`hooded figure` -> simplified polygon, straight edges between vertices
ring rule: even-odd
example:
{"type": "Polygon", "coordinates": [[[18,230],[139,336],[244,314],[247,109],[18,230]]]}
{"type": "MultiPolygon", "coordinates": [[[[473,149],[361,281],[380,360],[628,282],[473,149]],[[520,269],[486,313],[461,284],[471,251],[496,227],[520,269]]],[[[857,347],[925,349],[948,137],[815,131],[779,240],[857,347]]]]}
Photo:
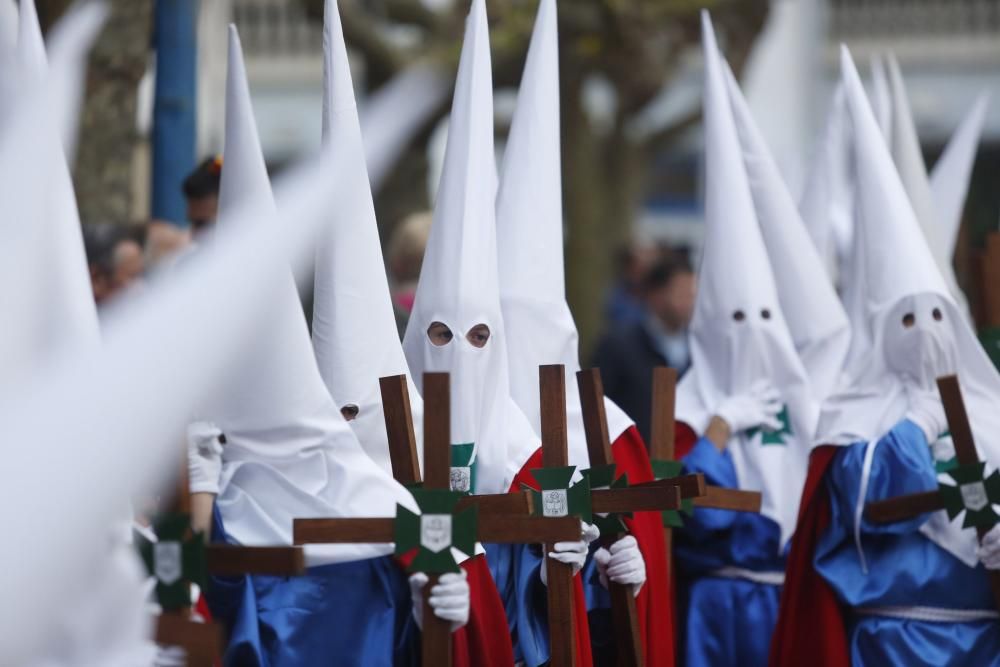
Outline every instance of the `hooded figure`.
{"type": "MultiPolygon", "coordinates": [[[[488,30],[484,0],[473,0],[460,61],[444,162],[433,222],[403,346],[415,381],[419,383],[425,371],[450,372],[451,382],[452,489],[490,494],[520,489],[523,482],[538,488],[528,470],[538,466],[540,439],[510,395],[506,338],[498,282],[495,212],[497,177],[494,159],[492,83],[488,30]]],[[[533,667],[549,660],[545,604],[543,558],[536,546],[487,546],[487,556],[514,630],[515,656],[533,667]]],[[[589,665],[590,646],[582,588],[576,588],[578,656],[589,665]]],[[[587,543],[582,541],[557,544],[555,558],[581,569],[587,556],[587,543]]],[[[573,449],[569,462],[581,469],[588,467],[586,452],[573,449]]]]}
{"type": "MultiPolygon", "coordinates": [[[[565,298],[564,286],[557,15],[555,0],[541,0],[506,149],[497,206],[498,269],[512,396],[536,430],[540,432],[539,365],[563,364],[566,368],[568,443],[574,461],[589,461],[575,372],[579,370],[578,333],[565,298]]],[[[637,598],[647,666],[673,664],[672,605],[669,595],[661,514],[641,512],[627,522],[634,537],[618,541],[617,561],[625,561],[624,550],[637,540],[635,556],[646,561],[643,565],[648,581],[637,598]]],[[[645,445],[633,422],[610,399],[605,399],[610,438],[619,473],[627,473],[630,483],[650,481],[654,478],[645,445]]],[[[590,597],[591,631],[595,657],[603,651],[613,661],[613,637],[608,636],[608,600],[597,576],[587,582],[596,584],[590,597]]]]}
{"type": "Polygon", "coordinates": [[[850,324],[843,307],[823,266],[821,256],[812,242],[774,160],[757,127],[737,82],[727,64],[723,63],[731,102],[757,218],[768,254],[776,283],[779,301],[797,352],[806,371],[815,395],[820,398],[832,393],[839,379],[846,357],[850,340],[850,324]]]}
{"type": "MultiPolygon", "coordinates": [[[[935,663],[996,664],[1000,649],[1000,630],[988,580],[979,560],[999,568],[1000,529],[990,532],[983,549],[977,552],[974,532],[949,523],[943,511],[888,525],[875,524],[862,517],[865,503],[938,488],[938,473],[954,467],[954,452],[935,381],[940,376],[958,373],[977,446],[990,471],[1000,462],[1000,420],[995,407],[1000,398],[1000,377],[992,366],[942,277],[878,127],[846,48],[842,52],[843,77],[853,134],[853,159],[858,176],[858,235],[862,238],[865,302],[872,342],[867,355],[849,368],[845,390],[824,403],[802,509],[770,664],[876,665],[922,663],[933,655],[935,663]]],[[[939,481],[955,483],[944,475],[939,481]]]]}
{"type": "Polygon", "coordinates": [[[420,462],[422,458],[422,401],[411,379],[398,335],[383,259],[350,70],[336,1],[328,0],[325,9],[324,40],[324,99],[323,140],[327,150],[342,164],[342,198],[330,213],[331,222],[317,252],[312,334],[317,363],[329,392],[344,414],[366,453],[388,473],[392,473],[379,384],[380,377],[406,374],[420,462]]]}
{"type": "MultiPolygon", "coordinates": [[[[342,194],[331,213],[332,223],[326,230],[317,253],[314,302],[313,341],[319,367],[328,388],[367,454],[390,475],[392,470],[379,386],[379,377],[409,373],[397,333],[381,251],[345,42],[336,0],[326,0],[324,20],[324,144],[341,166],[337,186],[342,194]]],[[[461,563],[471,583],[471,604],[469,624],[455,634],[453,653],[456,664],[506,667],[513,662],[512,646],[502,603],[483,554],[461,563]]],[[[422,401],[412,381],[408,385],[419,458],[422,462],[422,401]]]]}
{"type": "MultiPolygon", "coordinates": [[[[246,545],[290,544],[294,518],[323,517],[394,516],[397,503],[416,512],[414,498],[367,456],[328,392],[316,364],[304,315],[291,272],[285,271],[278,296],[270,303],[260,342],[227,389],[202,406],[204,420],[189,427],[189,467],[192,492],[216,494],[214,538],[246,545]]],[[[226,655],[226,663],[244,665],[293,664],[303,656],[336,655],[346,664],[409,664],[417,658],[416,626],[410,613],[422,604],[412,599],[401,569],[389,556],[392,545],[319,545],[305,548],[309,575],[291,580],[252,576],[215,582],[208,597],[213,613],[229,627],[230,642],[226,655]],[[325,590],[338,590],[334,599],[325,590]]],[[[231,26],[226,115],[225,166],[221,177],[219,233],[262,224],[274,224],[277,213],[254,122],[238,35],[231,26]],[[262,212],[248,222],[245,211],[262,212]]],[[[464,576],[452,575],[456,579],[444,598],[463,598],[467,619],[468,589],[464,576]]]]}
{"type": "MultiPolygon", "coordinates": [[[[0,409],[13,406],[37,377],[48,376],[97,352],[101,345],[97,314],[91,291],[74,192],[62,145],[57,108],[73,115],[80,105],[72,93],[80,63],[104,21],[106,8],[93,4],[68,13],[51,43],[51,64],[47,59],[33,0],[22,1],[17,52],[3,55],[18,62],[3,72],[17,92],[10,107],[0,114],[0,189],[6,206],[3,229],[2,281],[5,324],[0,345],[0,409]]],[[[116,502],[117,516],[74,515],[74,521],[86,521],[92,541],[74,552],[86,566],[88,575],[61,579],[42,568],[45,578],[37,587],[60,592],[44,609],[44,618],[8,620],[17,637],[0,636],[0,663],[24,665],[97,664],[124,667],[151,662],[155,652],[145,611],[144,573],[128,541],[127,491],[119,487],[116,502]],[[44,640],[22,635],[26,622],[33,629],[44,628],[44,640]]],[[[31,495],[55,496],[74,508],[54,471],[65,463],[64,452],[46,443],[37,432],[29,448],[47,464],[31,495]]],[[[10,544],[39,542],[37,525],[30,536],[17,537],[17,527],[5,522],[10,544]]],[[[9,460],[7,469],[30,477],[37,472],[9,460]]],[[[74,479],[73,490],[97,483],[98,477],[74,479]]],[[[17,507],[29,496],[11,495],[3,501],[17,507]]],[[[51,415],[65,420],[57,405],[43,403],[51,415]]],[[[30,442],[15,435],[6,431],[4,442],[30,442]]],[[[10,588],[0,586],[8,599],[19,599],[10,588]]],[[[42,532],[64,533],[61,523],[42,532]]],[[[10,570],[30,576],[23,564],[10,570]]],[[[86,446],[73,436],[73,446],[86,446]]],[[[3,423],[10,430],[12,418],[3,423]]],[[[74,549],[71,541],[63,549],[74,549]]]]}
{"type": "Polygon", "coordinates": [[[678,449],[689,472],[702,472],[713,485],[761,491],[763,500],[761,515],[699,510],[677,540],[678,566],[688,588],[686,659],[687,665],[764,664],[783,577],[786,547],[794,529],[818,407],[788,329],[766,249],[722,67],[722,63],[708,14],[702,13],[706,77],[704,109],[706,146],[705,243],[699,274],[699,289],[692,326],[692,368],[677,388],[678,449]],[[749,633],[738,630],[751,620],[757,632],[749,633]]]}

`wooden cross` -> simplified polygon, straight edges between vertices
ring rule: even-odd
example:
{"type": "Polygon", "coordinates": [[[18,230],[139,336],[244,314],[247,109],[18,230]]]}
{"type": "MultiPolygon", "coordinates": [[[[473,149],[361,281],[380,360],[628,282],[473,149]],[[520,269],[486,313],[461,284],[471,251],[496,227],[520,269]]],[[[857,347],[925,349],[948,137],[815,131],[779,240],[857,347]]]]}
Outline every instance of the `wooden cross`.
{"type": "MultiPolygon", "coordinates": [[[[937,382],[955,450],[957,466],[945,473],[953,479],[955,485],[940,484],[938,490],[907,495],[866,504],[865,516],[874,523],[891,523],[911,519],[931,511],[946,510],[952,520],[965,513],[963,528],[975,527],[980,540],[1000,519],[991,506],[1000,502],[1000,471],[985,476],[985,463],[979,459],[957,376],[952,375],[938,378],[937,382]]],[[[999,610],[1000,608],[1000,571],[989,571],[991,588],[999,610]]]]}
{"type": "MultiPolygon", "coordinates": [[[[577,540],[580,536],[579,521],[572,517],[550,518],[530,516],[526,499],[516,500],[521,494],[511,494],[515,501],[487,500],[480,503],[475,497],[461,498],[454,507],[454,522],[465,512],[475,512],[475,539],[480,542],[504,544],[528,544],[577,540]],[[522,509],[515,512],[503,512],[496,509],[506,501],[522,509]]],[[[413,493],[449,493],[451,472],[450,443],[450,398],[447,374],[426,374],[424,378],[424,470],[423,489],[413,493]]],[[[293,529],[295,544],[320,543],[388,543],[397,541],[399,518],[404,510],[398,507],[396,518],[295,519],[293,529]]],[[[400,455],[401,460],[392,462],[394,471],[405,471],[411,483],[419,482],[419,467],[407,459],[415,449],[400,441],[412,438],[412,424],[407,429],[405,423],[409,409],[405,393],[405,382],[396,377],[382,380],[384,406],[393,456],[400,455]],[[385,402],[391,393],[397,397],[385,402]]],[[[451,659],[451,634],[447,623],[439,619],[425,606],[423,618],[422,658],[424,666],[447,667],[451,659]]],[[[572,663],[552,661],[554,667],[568,667],[572,663]]],[[[424,592],[425,605],[429,596],[424,592]]]]}
{"type": "Polygon", "coordinates": [[[181,589],[186,597],[168,602],[160,599],[162,611],[157,620],[154,640],[160,645],[181,647],[185,650],[187,663],[190,667],[211,667],[222,653],[223,642],[221,628],[214,623],[192,621],[189,580],[182,567],[186,555],[188,561],[195,561],[203,573],[226,577],[253,574],[288,576],[302,574],[305,570],[304,556],[301,547],[246,547],[222,544],[205,544],[202,535],[192,533],[190,526],[191,507],[187,471],[187,451],[185,447],[173,497],[167,504],[166,521],[173,529],[175,542],[166,542],[167,535],[158,535],[161,541],[146,546],[146,559],[158,581],[158,591],[181,589]],[[156,563],[159,558],[164,558],[169,554],[182,560],[174,564],[180,569],[170,574],[172,586],[165,586],[157,571],[156,563]]]}
{"type": "MultiPolygon", "coordinates": [[[[675,414],[677,370],[666,367],[658,367],[653,369],[652,425],[649,444],[651,461],[656,475],[663,478],[661,482],[680,480],[690,476],[678,476],[681,469],[681,463],[675,460],[675,414]]],[[[760,512],[762,501],[762,493],[703,484],[703,476],[699,474],[702,479],[701,493],[684,495],[682,486],[682,496],[685,500],[680,511],[690,514],[697,507],[756,513],[760,512]]],[[[672,568],[672,528],[682,526],[680,512],[664,512],[665,534],[668,558],[668,577],[672,568]]]]}
{"type": "MultiPolygon", "coordinates": [[[[583,471],[589,511],[580,517],[590,522],[593,514],[625,514],[636,511],[659,511],[678,508],[681,502],[678,487],[659,486],[633,487],[615,482],[603,405],[603,391],[599,385],[599,376],[583,371],[583,383],[592,382],[596,376],[601,398],[600,404],[594,409],[593,387],[580,384],[590,456],[591,470],[583,471]],[[611,488],[590,489],[590,479],[603,478],[611,488]],[[599,433],[603,428],[603,443],[599,433]]],[[[569,466],[567,441],[565,367],[561,365],[540,366],[541,421],[543,469],[574,470],[569,466]]],[[[545,559],[550,600],[549,607],[549,625],[554,661],[557,647],[566,653],[558,654],[561,659],[575,659],[572,632],[574,626],[573,606],[560,603],[572,596],[572,568],[551,559],[545,559]]],[[[633,595],[627,587],[619,587],[610,582],[619,665],[643,665],[643,657],[633,595]]],[[[537,479],[541,476],[539,470],[532,470],[537,479]]],[[[552,550],[552,545],[546,544],[546,553],[552,550]]],[[[572,488],[565,490],[566,494],[574,493],[572,488]]],[[[574,511],[572,507],[564,506],[564,510],[574,511]]]]}

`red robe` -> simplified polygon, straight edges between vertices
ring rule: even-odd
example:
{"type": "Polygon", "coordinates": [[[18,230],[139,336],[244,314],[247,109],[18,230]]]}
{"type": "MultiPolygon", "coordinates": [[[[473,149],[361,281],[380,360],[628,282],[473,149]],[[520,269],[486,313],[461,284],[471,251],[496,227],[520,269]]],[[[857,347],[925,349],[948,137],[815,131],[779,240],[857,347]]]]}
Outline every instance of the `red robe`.
{"type": "Polygon", "coordinates": [[[841,607],[831,587],[814,569],[813,559],[817,543],[829,526],[831,514],[829,497],[822,484],[827,468],[839,448],[832,446],[822,446],[812,452],[807,479],[805,483],[797,526],[792,544],[780,605],[778,621],[772,639],[769,662],[770,667],[795,667],[806,664],[815,667],[849,667],[850,659],[847,633],[841,607]]]}
{"type": "MultiPolygon", "coordinates": [[[[672,585],[667,574],[665,539],[661,514],[657,512],[636,512],[632,518],[624,520],[629,530],[636,539],[645,560],[647,580],[636,600],[641,638],[647,665],[651,667],[672,667],[675,663],[673,605],[672,585]]],[[[646,447],[636,427],[632,426],[618,437],[612,446],[618,474],[627,473],[631,483],[640,483],[654,480],[646,447]]],[[[578,646],[584,645],[587,662],[581,661],[580,665],[590,665],[590,641],[584,594],[577,577],[576,615],[578,646]]],[[[522,469],[511,489],[521,489],[521,482],[538,489],[538,485],[528,471],[541,466],[541,450],[537,450],[522,469]]]]}
{"type": "Polygon", "coordinates": [[[464,562],[461,566],[467,575],[470,591],[470,614],[468,624],[452,634],[453,658],[453,667],[510,667],[514,662],[513,650],[505,611],[484,555],[478,555],[464,562]]]}

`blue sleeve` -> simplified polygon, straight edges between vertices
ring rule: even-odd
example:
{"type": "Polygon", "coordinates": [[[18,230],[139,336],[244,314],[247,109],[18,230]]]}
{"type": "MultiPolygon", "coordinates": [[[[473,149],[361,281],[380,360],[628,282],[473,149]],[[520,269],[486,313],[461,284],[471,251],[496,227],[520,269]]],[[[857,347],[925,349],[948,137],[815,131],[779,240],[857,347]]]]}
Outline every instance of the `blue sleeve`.
{"type": "MultiPolygon", "coordinates": [[[[687,473],[703,473],[707,484],[721,487],[738,488],[737,476],[729,450],[720,451],[708,438],[702,436],[696,443],[689,454],[683,458],[684,468],[687,473]]],[[[697,542],[709,537],[709,533],[731,529],[739,514],[735,511],[700,508],[685,522],[687,535],[691,540],[697,542]]]]}
{"type": "MultiPolygon", "coordinates": [[[[930,447],[921,429],[910,420],[903,420],[877,442],[873,456],[865,503],[937,489],[937,481],[930,447]]],[[[826,483],[830,494],[832,515],[835,522],[850,526],[853,531],[855,510],[860,490],[865,455],[868,443],[860,442],[844,448],[836,455],[826,476],[826,483]]],[[[861,528],[864,533],[902,534],[916,531],[926,520],[926,514],[909,520],[890,524],[874,524],[863,518],[861,528]]]]}
{"type": "Polygon", "coordinates": [[[538,667],[549,660],[549,643],[547,611],[547,591],[540,578],[540,568],[543,560],[540,545],[484,545],[488,562],[506,611],[514,649],[515,660],[522,661],[530,667],[538,667]]]}

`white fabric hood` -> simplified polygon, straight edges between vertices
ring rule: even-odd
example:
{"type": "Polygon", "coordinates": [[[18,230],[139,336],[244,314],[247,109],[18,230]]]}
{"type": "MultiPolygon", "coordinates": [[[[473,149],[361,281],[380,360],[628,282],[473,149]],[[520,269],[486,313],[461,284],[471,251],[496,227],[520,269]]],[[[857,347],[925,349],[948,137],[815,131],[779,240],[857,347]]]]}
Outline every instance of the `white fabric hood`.
{"type": "Polygon", "coordinates": [[[505,329],[501,310],[498,284],[495,215],[497,177],[494,159],[494,122],[489,38],[484,0],[473,0],[460,61],[444,162],[432,226],[411,315],[403,343],[410,368],[418,385],[424,372],[437,371],[451,373],[452,444],[474,444],[476,493],[501,493],[541,442],[510,395],[505,329]],[[432,344],[427,331],[433,322],[444,323],[452,333],[452,339],[443,345],[432,344]],[[491,334],[484,347],[477,348],[466,337],[479,323],[488,326],[491,334]]]}
{"type": "MultiPolygon", "coordinates": [[[[571,464],[586,467],[590,464],[575,373],[579,370],[578,333],[565,296],[561,166],[557,15],[556,0],[541,0],[506,149],[497,206],[497,238],[501,304],[506,328],[511,394],[536,431],[540,432],[539,365],[563,364],[566,368],[568,435],[571,464]]],[[[611,442],[635,423],[607,397],[605,403],[611,442]]]]}
{"type": "Polygon", "coordinates": [[[780,392],[787,409],[788,433],[778,434],[778,444],[766,444],[762,433],[735,433],[728,444],[741,488],[763,491],[762,514],[780,525],[782,547],[793,533],[808,460],[808,445],[814,432],[817,409],[806,373],[798,357],[782,311],[757,218],[725,82],[720,55],[708,13],[702,12],[702,29],[706,68],[704,112],[705,134],[705,243],[699,271],[699,288],[692,325],[692,366],[679,385],[677,417],[699,433],[703,433],[711,416],[725,398],[748,391],[755,382],[766,378],[780,392]]]}
{"type": "MultiPolygon", "coordinates": [[[[866,304],[873,342],[867,354],[849,369],[848,389],[824,402],[816,444],[846,445],[861,441],[875,442],[904,417],[908,408],[907,387],[936,392],[935,377],[958,373],[979,453],[994,468],[1000,461],[1000,417],[995,410],[1000,398],[1000,379],[948,289],[919,225],[918,220],[866,99],[855,67],[845,46],[842,50],[843,77],[854,134],[854,161],[858,176],[858,234],[862,239],[866,304]],[[902,324],[903,315],[914,315],[915,321],[909,328],[902,324]]],[[[925,535],[966,562],[974,562],[974,536],[943,520],[939,512],[923,528],[925,535]]]]}
{"type": "MultiPolygon", "coordinates": [[[[267,330],[227,391],[208,404],[200,417],[217,424],[227,436],[219,506],[229,534],[242,544],[290,544],[293,518],[349,516],[392,516],[397,502],[416,509],[411,496],[366,455],[324,385],[315,361],[306,322],[290,270],[285,274],[279,297],[265,305],[270,309],[260,325],[267,330]]],[[[250,224],[275,224],[276,210],[252,112],[239,38],[234,27],[230,27],[225,146],[218,227],[228,232],[250,224]],[[259,211],[263,214],[248,222],[240,211],[259,211]]],[[[356,560],[392,552],[389,545],[320,545],[306,549],[309,564],[356,560]]]]}
{"type": "Polygon", "coordinates": [[[5,299],[5,319],[19,325],[5,327],[0,348],[0,376],[13,382],[38,368],[99,345],[99,324],[92,294],[77,205],[69,169],[63,150],[61,132],[62,114],[77,112],[78,104],[70,92],[79,88],[72,79],[79,71],[76,61],[78,53],[91,43],[104,19],[104,8],[93,6],[70,17],[72,25],[64,39],[54,41],[54,67],[50,70],[33,0],[21,4],[19,37],[16,58],[18,66],[14,79],[21,92],[36,86],[47,98],[46,110],[35,119],[46,127],[23,160],[42,160],[46,165],[44,175],[34,181],[22,183],[5,201],[6,211],[0,224],[6,243],[16,244],[37,259],[29,275],[18,276],[14,285],[20,286],[5,299]]]}
{"type": "MultiPolygon", "coordinates": [[[[366,453],[390,475],[392,470],[379,385],[379,377],[409,374],[397,329],[384,265],[348,59],[336,0],[326,0],[324,25],[324,107],[323,130],[325,148],[341,163],[342,197],[330,212],[330,224],[317,250],[313,315],[313,344],[320,372],[333,399],[340,406],[356,405],[359,414],[350,424],[366,453]]],[[[422,462],[422,425],[423,403],[411,379],[409,392],[419,457],[422,462]]]]}
{"type": "Polygon", "coordinates": [[[779,301],[797,352],[805,368],[816,396],[822,398],[832,392],[840,376],[846,357],[850,340],[850,323],[823,265],[823,261],[812,242],[774,160],[752,117],[749,107],[728,65],[723,63],[734,117],[743,153],[743,158],[755,209],[777,288],[779,301]]]}

